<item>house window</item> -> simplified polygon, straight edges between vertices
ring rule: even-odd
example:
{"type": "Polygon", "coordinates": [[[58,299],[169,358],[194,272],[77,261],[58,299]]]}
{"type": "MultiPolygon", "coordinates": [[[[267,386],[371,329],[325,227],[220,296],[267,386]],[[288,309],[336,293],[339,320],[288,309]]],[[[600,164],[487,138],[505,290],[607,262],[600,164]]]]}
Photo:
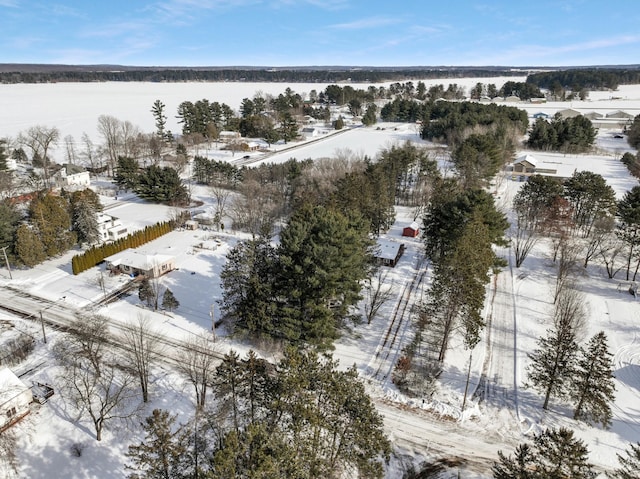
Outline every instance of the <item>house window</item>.
{"type": "Polygon", "coordinates": [[[163,266],[162,264],[162,269],[164,272],[167,268],[167,265],[165,264],[163,266]]]}
{"type": "Polygon", "coordinates": [[[9,418],[13,417],[16,413],[16,409],[17,408],[13,407],[7,410],[7,417],[9,418]]]}

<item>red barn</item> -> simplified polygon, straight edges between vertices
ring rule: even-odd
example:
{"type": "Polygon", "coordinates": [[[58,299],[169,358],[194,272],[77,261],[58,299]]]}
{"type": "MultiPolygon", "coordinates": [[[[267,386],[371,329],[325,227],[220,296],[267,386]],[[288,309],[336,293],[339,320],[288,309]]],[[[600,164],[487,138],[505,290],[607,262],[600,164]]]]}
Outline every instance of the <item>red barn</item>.
{"type": "Polygon", "coordinates": [[[417,237],[419,233],[419,227],[417,222],[413,222],[408,226],[403,229],[403,231],[402,236],[409,237],[417,237]]]}

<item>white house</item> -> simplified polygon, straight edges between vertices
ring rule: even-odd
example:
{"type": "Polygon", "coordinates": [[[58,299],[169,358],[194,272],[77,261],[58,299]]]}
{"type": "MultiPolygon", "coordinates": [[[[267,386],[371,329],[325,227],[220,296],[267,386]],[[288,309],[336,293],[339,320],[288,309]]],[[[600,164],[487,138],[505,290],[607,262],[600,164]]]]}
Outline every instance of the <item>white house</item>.
{"type": "Polygon", "coordinates": [[[127,227],[123,226],[119,219],[103,213],[98,213],[98,228],[100,235],[101,242],[115,241],[126,236],[128,233],[127,227]]]}
{"type": "Polygon", "coordinates": [[[58,186],[62,187],[81,188],[87,188],[90,184],[90,176],[89,172],[78,166],[69,164],[65,164],[61,170],[55,175],[55,179],[58,186]]]}
{"type": "Polygon", "coordinates": [[[300,130],[301,135],[308,139],[309,138],[314,138],[318,136],[319,136],[319,131],[317,128],[313,127],[305,127],[300,130]]]}
{"type": "Polygon", "coordinates": [[[5,430],[28,414],[31,411],[29,405],[33,399],[32,393],[29,387],[24,384],[13,372],[7,368],[2,368],[0,371],[0,432],[5,430]]]}
{"type": "Polygon", "coordinates": [[[117,270],[125,274],[134,275],[142,274],[149,278],[156,278],[176,268],[175,259],[173,256],[160,254],[149,254],[131,249],[127,249],[109,257],[105,258],[106,266],[108,270],[117,270]]]}

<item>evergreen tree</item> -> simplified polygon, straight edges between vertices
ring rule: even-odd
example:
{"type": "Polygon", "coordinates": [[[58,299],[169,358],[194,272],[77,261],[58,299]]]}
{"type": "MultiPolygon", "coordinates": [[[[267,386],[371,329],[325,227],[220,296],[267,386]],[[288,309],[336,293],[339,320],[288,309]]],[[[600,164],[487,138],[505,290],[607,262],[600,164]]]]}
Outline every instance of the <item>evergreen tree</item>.
{"type": "Polygon", "coordinates": [[[549,429],[539,434],[534,437],[532,447],[524,444],[517,447],[515,458],[505,457],[503,453],[499,451],[499,461],[493,465],[493,478],[498,479],[593,479],[597,475],[591,464],[587,462],[589,451],[581,440],[574,438],[573,431],[563,428],[558,429],[549,429]]]}
{"type": "Polygon", "coordinates": [[[18,260],[30,268],[42,262],[46,259],[46,256],[43,244],[36,232],[29,225],[23,224],[17,228],[16,234],[15,251],[18,260]]]}
{"type": "Polygon", "coordinates": [[[580,171],[573,174],[564,184],[565,195],[573,208],[573,219],[578,228],[580,228],[584,236],[588,236],[597,220],[604,217],[615,215],[617,206],[615,192],[613,189],[600,174],[593,173],[589,171],[580,171]]]}
{"type": "Polygon", "coordinates": [[[134,190],[138,184],[138,180],[140,173],[140,168],[137,160],[131,157],[125,156],[119,156],[117,160],[117,165],[114,180],[119,187],[128,190],[134,190]]]}
{"type": "Polygon", "coordinates": [[[165,129],[167,118],[164,112],[165,110],[165,105],[162,101],[158,99],[153,104],[151,111],[155,121],[156,130],[156,134],[160,140],[165,140],[166,137],[165,129]]]}
{"type": "Polygon", "coordinates": [[[138,291],[138,296],[140,300],[145,303],[150,307],[152,307],[154,303],[154,299],[155,295],[151,284],[148,278],[144,278],[140,283],[138,291]]]}
{"type": "Polygon", "coordinates": [[[640,149],[640,115],[636,115],[631,125],[627,129],[626,134],[627,132],[627,142],[631,147],[636,149],[640,149]]]}
{"type": "Polygon", "coordinates": [[[170,312],[178,308],[180,304],[178,300],[175,297],[171,290],[167,288],[164,292],[162,302],[161,304],[163,309],[169,310],[170,312]]]}
{"type": "Polygon", "coordinates": [[[367,106],[365,113],[362,118],[363,125],[368,126],[375,124],[377,121],[377,106],[372,103],[367,106]]]}
{"type": "Polygon", "coordinates": [[[280,127],[279,131],[281,137],[284,141],[286,143],[298,137],[298,124],[294,117],[288,112],[285,112],[280,123],[280,127]]]}
{"type": "Polygon", "coordinates": [[[126,454],[132,464],[125,466],[129,469],[135,471],[128,475],[128,479],[172,479],[182,477],[183,467],[181,463],[185,450],[185,436],[178,427],[177,431],[175,427],[176,416],[172,415],[167,411],[154,409],[152,413],[141,425],[145,433],[145,438],[139,445],[130,445],[126,454]]]}
{"type": "MultiPolygon", "coordinates": [[[[4,200],[0,202],[0,248],[7,247],[6,252],[8,257],[12,258],[15,249],[16,233],[21,218],[19,213],[15,206],[10,201],[4,200]]],[[[5,258],[0,257],[0,261],[5,258]]]]}
{"type": "Polygon", "coordinates": [[[0,138],[0,172],[7,170],[7,161],[8,157],[7,144],[7,140],[3,138],[0,138]]]}
{"type": "Polygon", "coordinates": [[[189,198],[188,191],[182,180],[175,169],[168,167],[161,167],[154,165],[149,165],[138,177],[138,182],[134,189],[136,193],[145,199],[172,205],[183,205],[188,204],[189,198]]]}
{"type": "Polygon", "coordinates": [[[280,334],[286,339],[307,341],[325,346],[338,336],[338,327],[345,318],[350,307],[360,299],[361,281],[368,277],[372,243],[368,236],[368,229],[364,222],[358,218],[350,219],[338,212],[324,207],[304,206],[295,212],[281,233],[278,251],[279,267],[275,296],[280,300],[278,316],[280,334]]]}
{"type": "Polygon", "coordinates": [[[235,328],[247,331],[258,336],[278,336],[274,326],[275,304],[273,291],[277,260],[275,250],[269,243],[268,238],[260,237],[259,238],[239,243],[228,253],[226,262],[220,275],[223,289],[222,310],[230,319],[235,328]]]}
{"type": "Polygon", "coordinates": [[[535,463],[535,454],[533,448],[525,443],[517,446],[514,457],[504,455],[503,451],[498,451],[499,462],[495,463],[492,469],[494,479],[538,479],[534,465],[535,463]]]}
{"type": "Polygon", "coordinates": [[[569,393],[570,383],[574,368],[576,353],[578,347],[575,340],[575,333],[571,327],[559,327],[547,331],[547,337],[542,337],[537,341],[538,349],[529,355],[531,362],[527,369],[527,385],[545,394],[543,409],[547,409],[551,396],[563,398],[569,393]]]}
{"type": "Polygon", "coordinates": [[[97,213],[103,209],[98,197],[90,188],[82,191],[76,191],[70,195],[71,219],[71,225],[72,229],[76,234],[79,243],[84,243],[91,244],[100,241],[97,213]]]}
{"type": "Polygon", "coordinates": [[[605,332],[600,332],[589,340],[586,349],[581,348],[581,355],[577,362],[572,383],[571,397],[577,403],[574,412],[574,419],[589,420],[600,423],[605,427],[610,426],[612,416],[610,404],[614,401],[615,386],[613,382],[613,367],[612,355],[608,350],[605,332]]]}
{"type": "Polygon", "coordinates": [[[32,223],[35,227],[42,243],[44,247],[44,252],[47,257],[51,257],[67,251],[76,241],[75,233],[71,232],[71,220],[69,212],[69,204],[66,198],[65,198],[48,193],[34,198],[31,202],[29,209],[29,215],[32,223]]]}
{"type": "Polygon", "coordinates": [[[630,445],[629,449],[626,450],[626,455],[616,454],[621,467],[614,470],[613,474],[608,472],[607,477],[610,479],[637,479],[640,475],[640,443],[630,445]]]}

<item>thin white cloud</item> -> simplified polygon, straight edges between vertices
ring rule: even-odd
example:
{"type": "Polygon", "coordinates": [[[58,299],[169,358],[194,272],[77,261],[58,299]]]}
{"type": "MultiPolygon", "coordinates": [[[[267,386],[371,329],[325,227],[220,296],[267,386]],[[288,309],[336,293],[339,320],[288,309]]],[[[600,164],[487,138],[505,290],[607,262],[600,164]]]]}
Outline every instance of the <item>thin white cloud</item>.
{"type": "Polygon", "coordinates": [[[363,18],[350,22],[335,24],[329,26],[330,28],[344,30],[354,30],[369,29],[401,23],[400,19],[388,17],[381,17],[377,16],[373,17],[363,18]]]}
{"type": "Polygon", "coordinates": [[[16,8],[19,6],[18,1],[19,0],[0,0],[0,7],[16,8]]]}
{"type": "Polygon", "coordinates": [[[633,44],[640,43],[640,35],[623,35],[615,37],[596,39],[583,42],[556,46],[532,45],[527,45],[521,46],[507,53],[510,55],[514,55],[522,56],[523,54],[530,58],[558,57],[559,55],[577,52],[582,52],[633,44]]]}

